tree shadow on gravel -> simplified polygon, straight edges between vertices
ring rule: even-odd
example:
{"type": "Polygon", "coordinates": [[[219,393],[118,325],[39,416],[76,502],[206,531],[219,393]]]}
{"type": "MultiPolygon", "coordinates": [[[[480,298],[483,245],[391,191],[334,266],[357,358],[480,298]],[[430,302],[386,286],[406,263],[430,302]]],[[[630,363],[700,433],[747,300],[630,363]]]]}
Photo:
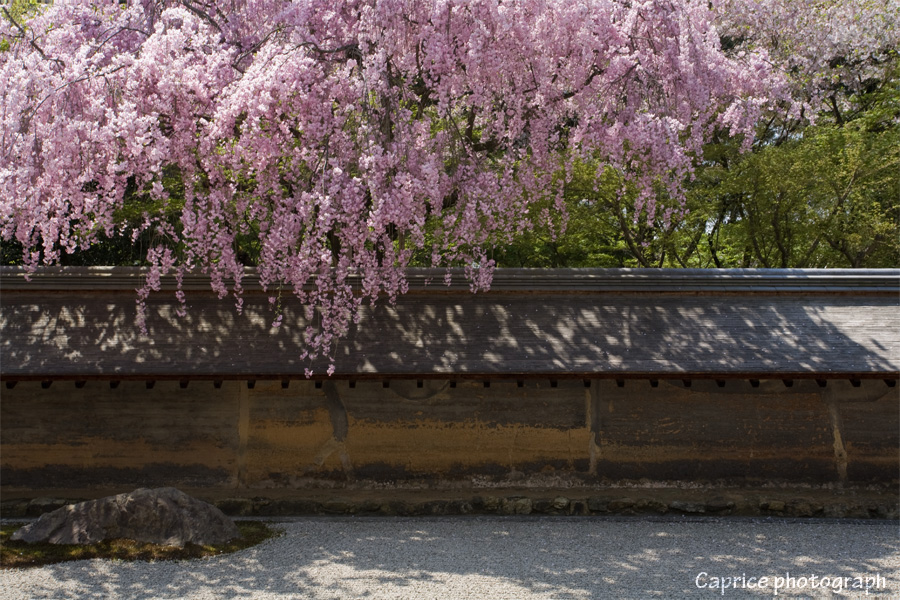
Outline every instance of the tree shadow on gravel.
{"type": "MultiPolygon", "coordinates": [[[[881,575],[886,587],[871,590],[870,597],[900,592],[896,576],[900,550],[894,522],[805,522],[726,520],[672,521],[575,518],[314,518],[285,523],[286,535],[235,555],[195,561],[140,564],[92,561],[50,566],[36,570],[34,580],[6,571],[0,577],[6,588],[32,598],[298,598],[321,599],[368,598],[585,598],[720,597],[720,589],[710,589],[711,577],[821,577],[837,578],[881,575]]],[[[771,583],[766,589],[727,590],[728,597],[772,597],[771,583]]],[[[820,596],[824,591],[808,587],[781,590],[779,596],[820,596]]]]}

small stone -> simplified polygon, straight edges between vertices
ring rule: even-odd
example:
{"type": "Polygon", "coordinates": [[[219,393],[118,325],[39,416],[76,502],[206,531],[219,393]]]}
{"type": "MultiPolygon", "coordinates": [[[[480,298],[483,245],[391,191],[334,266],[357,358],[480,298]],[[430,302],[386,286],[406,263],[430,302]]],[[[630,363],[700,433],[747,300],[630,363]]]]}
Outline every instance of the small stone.
{"type": "Polygon", "coordinates": [[[702,514],[706,512],[706,509],[704,504],[686,502],[682,501],[671,501],[668,506],[670,509],[682,512],[688,514],[702,514]]]}
{"type": "Polygon", "coordinates": [[[607,499],[594,497],[588,499],[587,504],[588,509],[592,512],[607,512],[609,509],[609,500],[607,499]]]}
{"type": "Polygon", "coordinates": [[[430,514],[432,515],[439,516],[448,514],[448,502],[444,501],[432,501],[424,503],[423,508],[426,514],[430,514]]]}
{"type": "Polygon", "coordinates": [[[735,506],[735,502],[722,498],[713,498],[706,503],[705,507],[710,512],[723,512],[732,510],[735,506]]]}
{"type": "Polygon", "coordinates": [[[855,505],[848,510],[845,516],[848,518],[867,519],[871,517],[871,515],[866,507],[857,505],[855,505]]]}
{"type": "Polygon", "coordinates": [[[776,512],[783,512],[786,506],[785,502],[776,500],[771,500],[769,501],[765,501],[760,504],[760,509],[776,512]]]}
{"type": "Polygon", "coordinates": [[[322,507],[325,512],[335,514],[351,514],[355,513],[357,508],[356,505],[350,502],[339,500],[329,500],[323,503],[322,507]]]}
{"type": "Polygon", "coordinates": [[[502,500],[500,508],[501,514],[509,515],[522,514],[531,514],[533,506],[530,499],[522,497],[511,497],[502,500]]]}
{"type": "MultiPolygon", "coordinates": [[[[380,508],[381,504],[373,500],[367,500],[360,503],[359,508],[359,512],[373,513],[378,512],[380,508]]],[[[304,514],[303,512],[299,514],[304,514]]]]}
{"type": "Polygon", "coordinates": [[[501,501],[499,498],[492,496],[484,496],[481,501],[482,506],[485,511],[497,511],[501,506],[501,501]]]}
{"type": "Polygon", "coordinates": [[[401,503],[394,501],[389,501],[391,502],[386,502],[380,505],[379,512],[384,515],[393,516],[398,514],[401,507],[401,503]]]}
{"type": "Polygon", "coordinates": [[[557,496],[552,500],[551,505],[554,509],[559,510],[563,510],[567,508],[569,504],[569,499],[561,496],[557,496]]]}
{"type": "Polygon", "coordinates": [[[811,517],[813,514],[813,510],[809,503],[804,502],[800,501],[794,501],[796,502],[791,502],[788,506],[789,511],[792,515],[800,517],[811,517]]]}
{"type": "Polygon", "coordinates": [[[419,516],[429,514],[429,510],[424,503],[418,502],[411,502],[407,503],[403,503],[403,507],[399,514],[406,516],[419,516]]]}
{"type": "Polygon", "coordinates": [[[640,498],[635,504],[635,509],[643,511],[651,511],[663,514],[668,511],[668,506],[664,503],[660,501],[649,498],[640,498]]]}
{"type": "Polygon", "coordinates": [[[525,473],[514,469],[510,471],[507,477],[508,480],[514,482],[521,481],[525,479],[525,473]]]}
{"type": "Polygon", "coordinates": [[[532,511],[532,501],[527,498],[519,498],[514,503],[514,510],[515,514],[530,514],[532,511]]]}
{"type": "Polygon", "coordinates": [[[614,512],[633,508],[635,503],[634,499],[628,498],[621,498],[619,499],[613,500],[608,503],[608,510],[614,512]]]}
{"type": "Polygon", "coordinates": [[[471,503],[467,501],[459,501],[453,503],[453,507],[456,514],[471,514],[474,510],[474,509],[471,503]]]}

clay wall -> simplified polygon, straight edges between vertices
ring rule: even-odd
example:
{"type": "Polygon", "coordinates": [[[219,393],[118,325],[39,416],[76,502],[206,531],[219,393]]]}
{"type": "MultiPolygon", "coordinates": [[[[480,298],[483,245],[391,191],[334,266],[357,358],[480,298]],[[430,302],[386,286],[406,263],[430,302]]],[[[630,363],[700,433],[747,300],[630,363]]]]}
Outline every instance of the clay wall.
{"type": "Polygon", "coordinates": [[[39,382],[19,381],[12,389],[3,388],[0,409],[0,457],[3,493],[45,489],[133,488],[165,485],[214,490],[255,490],[337,488],[443,488],[536,486],[555,487],[638,480],[679,484],[764,485],[772,483],[896,485],[900,466],[900,405],[897,388],[880,380],[844,381],[795,380],[789,388],[782,380],[747,381],[677,380],[514,380],[470,381],[378,380],[291,381],[286,389],[280,381],[257,381],[251,390],[245,381],[226,381],[217,389],[211,381],[191,381],[185,388],[176,381],[157,381],[150,390],[144,381],[122,381],[113,389],[107,381],[88,381],[80,387],[61,380],[46,388],[39,382]]]}

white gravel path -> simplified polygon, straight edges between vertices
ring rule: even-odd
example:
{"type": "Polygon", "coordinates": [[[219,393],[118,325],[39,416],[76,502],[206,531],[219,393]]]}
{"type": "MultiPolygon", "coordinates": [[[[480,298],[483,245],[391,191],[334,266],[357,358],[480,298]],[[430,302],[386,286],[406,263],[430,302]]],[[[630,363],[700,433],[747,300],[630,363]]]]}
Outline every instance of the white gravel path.
{"type": "Polygon", "coordinates": [[[541,517],[365,518],[297,518],[277,523],[285,535],[236,554],[199,561],[146,563],[131,563],[91,560],[25,570],[0,570],[0,600],[115,598],[120,599],[400,599],[550,599],[722,598],[714,578],[733,577],[723,596],[730,598],[774,598],[775,577],[794,577],[794,590],[784,581],[777,598],[900,598],[900,539],[897,522],[748,520],[744,519],[670,520],[541,517]],[[858,589],[834,590],[838,579],[852,587],[856,577],[876,577],[868,594],[858,589]],[[755,583],[764,575],[770,578],[763,590],[746,588],[755,583]],[[821,577],[828,577],[829,587],[823,589],[821,577]]]}

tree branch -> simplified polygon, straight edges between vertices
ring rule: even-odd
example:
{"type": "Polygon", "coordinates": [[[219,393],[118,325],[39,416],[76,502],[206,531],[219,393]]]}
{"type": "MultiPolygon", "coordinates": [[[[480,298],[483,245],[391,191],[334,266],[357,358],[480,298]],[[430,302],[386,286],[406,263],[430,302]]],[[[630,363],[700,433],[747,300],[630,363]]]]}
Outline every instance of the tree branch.
{"type": "MultiPolygon", "coordinates": [[[[44,60],[55,62],[65,67],[65,63],[61,59],[48,57],[47,55],[32,37],[29,41],[29,43],[39,54],[44,60]]],[[[6,7],[0,7],[7,18],[20,32],[23,39],[27,39],[27,32],[25,28],[15,20],[6,7]]]]}

